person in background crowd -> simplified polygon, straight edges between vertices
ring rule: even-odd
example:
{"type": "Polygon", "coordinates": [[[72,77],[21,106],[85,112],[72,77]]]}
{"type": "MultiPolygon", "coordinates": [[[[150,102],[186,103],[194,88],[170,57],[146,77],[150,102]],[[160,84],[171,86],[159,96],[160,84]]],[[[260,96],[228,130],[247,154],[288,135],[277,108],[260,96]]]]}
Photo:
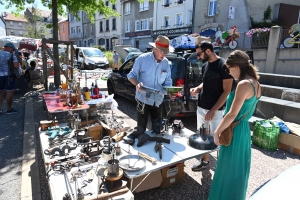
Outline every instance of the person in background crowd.
{"type": "MultiPolygon", "coordinates": [[[[129,80],[132,84],[136,86],[136,96],[138,116],[138,121],[137,123],[138,127],[142,127],[144,132],[147,126],[148,118],[149,112],[152,120],[156,119],[161,118],[161,114],[162,104],[164,96],[168,94],[166,90],[163,89],[163,86],[172,86],[171,72],[169,62],[167,58],[165,57],[167,53],[174,51],[173,47],[169,45],[169,37],[159,35],[154,43],[148,43],[154,47],[153,52],[147,53],[141,55],[136,59],[132,69],[127,76],[129,80]],[[141,86],[145,86],[156,89],[160,91],[158,94],[153,94],[148,98],[146,97],[146,93],[142,90],[141,86]]],[[[170,98],[172,99],[176,98],[169,94],[170,98]]]]}
{"type": "Polygon", "coordinates": [[[251,161],[251,137],[250,128],[248,120],[252,117],[261,94],[260,84],[258,81],[259,77],[254,66],[246,53],[240,50],[234,50],[228,57],[226,61],[226,69],[238,82],[236,88],[228,95],[225,112],[225,116],[214,132],[214,141],[216,145],[220,145],[219,140],[219,135],[234,121],[240,120],[245,114],[245,116],[233,130],[233,137],[229,146],[221,146],[216,168],[209,195],[209,200],[244,200],[246,197],[251,161]]]}
{"type": "MultiPolygon", "coordinates": [[[[196,46],[196,51],[198,59],[204,63],[202,67],[202,73],[203,79],[202,83],[198,86],[190,89],[190,94],[194,96],[199,93],[197,112],[197,129],[198,131],[203,124],[208,128],[212,137],[215,130],[221,121],[223,117],[224,105],[226,101],[227,96],[231,91],[233,83],[233,77],[226,72],[226,67],[224,59],[216,55],[214,51],[213,46],[210,42],[205,41],[196,46]]],[[[196,163],[192,168],[193,171],[199,171],[207,166],[209,162],[208,154],[204,154],[200,162],[196,163]]]]}
{"type": "Polygon", "coordinates": [[[117,53],[116,54],[116,50],[112,51],[114,52],[113,57],[113,61],[114,69],[118,69],[118,57],[119,57],[117,53]]]}
{"type": "Polygon", "coordinates": [[[4,46],[4,51],[0,51],[0,113],[4,112],[3,111],[2,107],[3,97],[3,92],[5,89],[6,93],[6,97],[7,109],[6,113],[8,114],[12,114],[17,112],[16,110],[12,108],[13,97],[13,93],[15,88],[15,80],[9,76],[9,67],[8,62],[12,55],[13,55],[13,64],[16,69],[19,68],[19,64],[16,56],[14,55],[13,54],[16,49],[14,45],[11,43],[6,43],[4,46]]]}

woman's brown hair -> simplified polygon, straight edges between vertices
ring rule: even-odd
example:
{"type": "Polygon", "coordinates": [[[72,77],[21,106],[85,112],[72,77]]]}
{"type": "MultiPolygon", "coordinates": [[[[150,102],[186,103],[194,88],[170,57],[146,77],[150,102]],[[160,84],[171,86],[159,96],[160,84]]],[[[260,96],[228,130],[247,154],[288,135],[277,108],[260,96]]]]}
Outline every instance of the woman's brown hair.
{"type": "Polygon", "coordinates": [[[248,75],[252,77],[256,80],[260,79],[259,78],[259,76],[257,73],[257,69],[252,63],[248,55],[248,54],[243,51],[239,50],[236,50],[231,53],[230,54],[227,59],[225,64],[228,66],[232,66],[235,65],[239,66],[240,70],[240,74],[239,81],[245,79],[246,75],[248,75]]]}

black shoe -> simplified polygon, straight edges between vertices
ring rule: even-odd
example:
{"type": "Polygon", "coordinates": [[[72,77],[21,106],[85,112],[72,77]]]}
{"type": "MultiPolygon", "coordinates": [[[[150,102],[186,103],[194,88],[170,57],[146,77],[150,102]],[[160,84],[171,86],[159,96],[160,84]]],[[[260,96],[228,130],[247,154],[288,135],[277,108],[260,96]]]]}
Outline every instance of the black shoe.
{"type": "Polygon", "coordinates": [[[203,158],[200,160],[202,161],[196,164],[194,164],[193,168],[192,166],[192,171],[201,171],[202,169],[207,168],[205,167],[209,164],[209,160],[206,164],[203,160],[203,158]]]}

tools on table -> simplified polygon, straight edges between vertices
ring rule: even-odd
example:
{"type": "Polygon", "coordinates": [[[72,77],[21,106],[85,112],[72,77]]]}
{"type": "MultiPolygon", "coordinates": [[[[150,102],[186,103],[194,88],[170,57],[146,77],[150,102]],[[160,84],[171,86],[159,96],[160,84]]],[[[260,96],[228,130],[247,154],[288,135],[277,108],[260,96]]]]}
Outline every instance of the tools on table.
{"type": "Polygon", "coordinates": [[[165,138],[159,137],[150,137],[149,140],[152,141],[156,141],[156,144],[154,148],[155,150],[155,152],[159,152],[159,155],[160,161],[162,164],[162,142],[164,142],[168,144],[170,144],[170,140],[165,138]]]}
{"type": "Polygon", "coordinates": [[[70,151],[76,149],[77,145],[78,144],[74,144],[74,146],[72,146],[72,147],[67,144],[61,147],[56,147],[48,149],[47,148],[44,152],[45,155],[50,155],[54,156],[57,155],[57,152],[59,156],[64,156],[68,155],[70,151]]]}
{"type": "Polygon", "coordinates": [[[59,126],[51,126],[53,127],[48,127],[48,129],[47,133],[49,136],[49,140],[54,140],[57,136],[62,137],[70,133],[70,128],[68,127],[64,127],[60,128],[59,126]]]}
{"type": "Polygon", "coordinates": [[[152,163],[152,164],[156,164],[157,160],[155,158],[148,155],[144,153],[140,152],[138,152],[138,155],[144,158],[152,163]]]}

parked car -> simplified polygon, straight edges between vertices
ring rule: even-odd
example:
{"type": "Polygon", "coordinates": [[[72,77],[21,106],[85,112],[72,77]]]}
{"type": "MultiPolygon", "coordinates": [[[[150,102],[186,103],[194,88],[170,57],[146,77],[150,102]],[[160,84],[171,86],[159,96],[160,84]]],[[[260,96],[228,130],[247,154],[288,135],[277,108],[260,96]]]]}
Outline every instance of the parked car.
{"type": "Polygon", "coordinates": [[[77,64],[81,69],[88,70],[92,70],[97,68],[101,68],[105,69],[109,67],[109,64],[108,59],[107,59],[102,51],[96,48],[88,47],[77,47],[75,50],[75,60],[77,60],[77,64]]]}
{"type": "MultiPolygon", "coordinates": [[[[163,116],[175,118],[180,118],[190,116],[195,116],[197,108],[197,98],[190,98],[190,88],[197,86],[201,83],[201,72],[202,64],[197,58],[195,53],[180,54],[178,53],[170,53],[166,55],[166,56],[169,61],[171,70],[171,77],[173,81],[173,86],[183,86],[184,90],[180,92],[176,93],[177,99],[171,102],[169,96],[165,95],[163,103],[163,116]]],[[[123,63],[119,69],[111,71],[113,72],[108,75],[107,85],[108,93],[127,98],[130,100],[135,101],[135,97],[136,87],[128,80],[127,75],[131,70],[135,61],[138,56],[136,56],[123,63]]]]}
{"type": "Polygon", "coordinates": [[[130,59],[136,56],[138,56],[142,54],[142,52],[129,52],[127,56],[126,57],[124,62],[125,62],[130,59]]]}

